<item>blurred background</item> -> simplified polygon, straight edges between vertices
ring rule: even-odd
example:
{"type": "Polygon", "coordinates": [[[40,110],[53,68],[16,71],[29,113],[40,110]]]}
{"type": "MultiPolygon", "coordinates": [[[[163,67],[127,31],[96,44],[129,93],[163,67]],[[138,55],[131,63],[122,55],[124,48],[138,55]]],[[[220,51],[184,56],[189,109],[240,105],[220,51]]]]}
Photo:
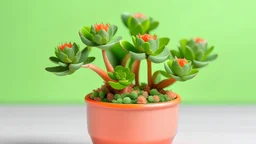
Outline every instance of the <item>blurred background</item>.
{"type": "MultiPolygon", "coordinates": [[[[101,22],[114,24],[119,27],[117,34],[130,41],[130,37],[128,31],[121,22],[121,12],[128,12],[133,13],[140,12],[152,17],[156,20],[160,21],[160,26],[153,32],[159,36],[171,37],[169,48],[176,49],[180,39],[184,38],[201,37],[206,39],[210,45],[215,45],[214,53],[219,53],[218,59],[211,63],[206,67],[200,70],[199,74],[193,79],[186,82],[178,82],[169,88],[181,95],[184,104],[256,104],[255,89],[255,76],[256,70],[254,60],[256,49],[255,45],[256,21],[256,1],[250,0],[195,0],[191,1],[183,0],[163,0],[159,1],[139,0],[131,0],[127,1],[119,0],[50,0],[1,0],[0,9],[1,47],[0,104],[84,104],[84,96],[88,93],[97,88],[103,83],[100,77],[88,69],[81,69],[72,75],[63,77],[56,76],[44,70],[44,68],[53,65],[47,58],[54,55],[54,47],[63,42],[71,41],[83,46],[78,35],[78,30],[82,27],[101,22]]],[[[90,54],[96,56],[96,60],[92,63],[104,68],[103,62],[100,50],[94,48],[90,54]]],[[[142,80],[146,81],[146,65],[143,61],[140,73],[142,80]]],[[[154,70],[163,68],[163,64],[153,65],[154,70]]]]}

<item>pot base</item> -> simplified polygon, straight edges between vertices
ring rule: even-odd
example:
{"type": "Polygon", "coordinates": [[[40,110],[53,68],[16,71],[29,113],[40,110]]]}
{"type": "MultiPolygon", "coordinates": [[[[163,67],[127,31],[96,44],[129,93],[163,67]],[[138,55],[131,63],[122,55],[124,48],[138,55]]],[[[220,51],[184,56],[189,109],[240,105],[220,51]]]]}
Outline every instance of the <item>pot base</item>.
{"type": "Polygon", "coordinates": [[[93,144],[172,144],[173,139],[174,138],[165,140],[153,141],[146,141],[134,142],[127,140],[129,141],[120,141],[118,142],[114,140],[107,140],[95,138],[92,138],[92,140],[93,144]]]}

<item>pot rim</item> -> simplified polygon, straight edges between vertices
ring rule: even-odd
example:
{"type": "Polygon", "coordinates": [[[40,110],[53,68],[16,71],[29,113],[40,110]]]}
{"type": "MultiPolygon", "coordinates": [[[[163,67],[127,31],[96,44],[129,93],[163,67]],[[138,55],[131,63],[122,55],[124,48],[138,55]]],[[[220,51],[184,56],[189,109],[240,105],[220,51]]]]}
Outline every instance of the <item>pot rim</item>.
{"type": "Polygon", "coordinates": [[[92,100],[90,97],[91,93],[90,93],[85,96],[85,102],[91,105],[97,106],[100,107],[108,108],[121,109],[127,109],[127,110],[131,109],[135,110],[134,109],[142,110],[140,109],[152,109],[161,108],[172,107],[178,105],[181,101],[180,95],[176,94],[177,95],[176,99],[175,99],[171,101],[158,103],[146,104],[120,104],[104,102],[92,100]]]}

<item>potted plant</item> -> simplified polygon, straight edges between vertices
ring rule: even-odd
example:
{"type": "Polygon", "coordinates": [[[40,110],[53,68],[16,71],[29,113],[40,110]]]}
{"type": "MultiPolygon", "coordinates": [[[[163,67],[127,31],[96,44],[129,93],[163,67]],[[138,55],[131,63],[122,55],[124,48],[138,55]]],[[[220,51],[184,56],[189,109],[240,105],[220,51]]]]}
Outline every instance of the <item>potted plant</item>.
{"type": "Polygon", "coordinates": [[[86,48],[80,49],[76,43],[65,43],[60,45],[55,48],[55,56],[48,58],[59,66],[49,67],[46,70],[59,76],[64,76],[72,74],[81,68],[87,68],[92,70],[100,76],[104,82],[99,88],[86,95],[85,100],[87,104],[87,115],[88,131],[94,144],[171,144],[177,132],[178,120],[178,109],[181,99],[178,94],[166,89],[169,86],[178,81],[184,82],[193,78],[198,74],[198,69],[204,67],[211,61],[217,58],[217,54],[210,55],[214,48],[213,46],[209,47],[207,41],[201,38],[185,39],[181,40],[177,50],[167,48],[170,39],[150,33],[159,26],[159,22],[140,13],[135,14],[123,13],[121,17],[124,26],[128,28],[131,40],[123,40],[122,37],[115,37],[118,27],[115,25],[102,23],[84,27],[79,30],[79,35],[81,40],[84,44],[86,48]],[[96,59],[89,56],[91,48],[97,48],[102,51],[102,56],[107,70],[102,69],[91,63],[96,59]],[[141,82],[139,78],[140,65],[141,61],[147,61],[147,83],[141,82]],[[163,69],[152,72],[152,64],[161,64],[163,69]]]}

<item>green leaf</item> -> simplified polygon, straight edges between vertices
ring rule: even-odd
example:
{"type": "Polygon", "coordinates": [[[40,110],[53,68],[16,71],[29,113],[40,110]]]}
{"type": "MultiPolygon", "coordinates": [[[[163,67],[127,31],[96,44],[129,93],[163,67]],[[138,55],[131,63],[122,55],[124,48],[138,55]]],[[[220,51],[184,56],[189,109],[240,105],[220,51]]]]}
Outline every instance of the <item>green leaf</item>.
{"type": "Polygon", "coordinates": [[[180,53],[176,50],[171,50],[171,53],[173,57],[176,57],[181,58],[181,57],[180,53]]]}
{"type": "Polygon", "coordinates": [[[149,20],[144,20],[141,24],[143,28],[143,33],[147,32],[150,27],[150,20],[148,19],[149,20]]]}
{"type": "Polygon", "coordinates": [[[118,67],[117,65],[114,69],[114,71],[118,72],[123,70],[124,67],[120,65],[118,67]]]}
{"type": "Polygon", "coordinates": [[[153,52],[151,51],[150,50],[150,44],[148,42],[144,42],[146,43],[143,43],[141,47],[143,48],[143,52],[144,52],[149,55],[153,52]]]}
{"type": "Polygon", "coordinates": [[[188,64],[186,64],[182,67],[183,71],[183,75],[188,75],[192,68],[191,63],[190,61],[188,64]]]}
{"type": "Polygon", "coordinates": [[[86,38],[80,33],[79,33],[81,41],[86,45],[89,46],[96,46],[96,44],[86,38]]]}
{"type": "Polygon", "coordinates": [[[94,36],[94,42],[98,44],[99,45],[103,44],[102,43],[102,36],[98,34],[97,34],[95,35],[94,36]]]}
{"type": "Polygon", "coordinates": [[[131,57],[136,60],[142,60],[146,58],[146,57],[145,53],[135,53],[130,51],[131,57]]]}
{"type": "Polygon", "coordinates": [[[206,51],[204,55],[204,60],[207,59],[207,58],[213,50],[214,48],[214,46],[213,46],[208,49],[206,51]]]}
{"type": "Polygon", "coordinates": [[[66,63],[58,62],[59,65],[63,67],[67,67],[67,64],[66,63]]]}
{"type": "Polygon", "coordinates": [[[77,44],[75,43],[73,43],[72,50],[73,48],[74,54],[78,54],[76,53],[79,52],[79,48],[77,44]]]}
{"type": "Polygon", "coordinates": [[[89,49],[90,48],[86,47],[81,51],[81,57],[80,55],[79,63],[84,62],[88,57],[89,53],[89,49]]]}
{"type": "Polygon", "coordinates": [[[128,26],[128,24],[127,24],[129,16],[130,16],[130,14],[126,12],[125,12],[121,14],[121,18],[123,23],[127,28],[128,26]]]}
{"type": "Polygon", "coordinates": [[[185,55],[185,49],[187,46],[188,40],[187,39],[184,39],[180,40],[180,47],[179,48],[182,54],[185,55]]]}
{"type": "Polygon", "coordinates": [[[80,32],[82,33],[85,38],[91,41],[93,38],[93,36],[90,32],[90,27],[83,27],[80,32]]]}
{"type": "Polygon", "coordinates": [[[184,81],[181,77],[176,75],[170,74],[171,77],[178,81],[184,81]]]}
{"type": "Polygon", "coordinates": [[[185,81],[193,78],[197,75],[198,71],[199,70],[193,69],[193,73],[189,74],[191,75],[184,76],[181,78],[185,81]]]}
{"type": "Polygon", "coordinates": [[[57,64],[61,61],[57,58],[55,57],[49,57],[49,60],[54,63],[57,64]]]}
{"type": "Polygon", "coordinates": [[[209,64],[207,63],[209,62],[202,62],[194,60],[193,61],[193,67],[195,68],[199,68],[204,67],[209,64]]]}
{"type": "Polygon", "coordinates": [[[182,76],[183,76],[184,73],[182,68],[176,60],[174,60],[172,64],[172,71],[173,71],[175,75],[182,76]]]}
{"type": "Polygon", "coordinates": [[[160,70],[160,72],[159,70],[160,74],[167,78],[170,78],[170,76],[166,71],[160,70]]]}
{"type": "Polygon", "coordinates": [[[168,61],[164,63],[164,67],[166,72],[169,74],[174,74],[171,69],[172,65],[172,61],[170,60],[168,60],[168,61]]]}
{"type": "Polygon", "coordinates": [[[150,48],[154,53],[159,47],[157,45],[156,41],[154,40],[149,40],[148,43],[150,44],[150,48]]]}
{"type": "Polygon", "coordinates": [[[126,79],[131,82],[132,81],[134,80],[135,76],[135,74],[133,73],[129,73],[126,75],[126,79]]]}
{"type": "Polygon", "coordinates": [[[109,40],[109,35],[107,31],[106,33],[106,31],[102,29],[103,30],[101,30],[97,33],[103,38],[107,38],[105,39],[109,40]]]}
{"type": "Polygon", "coordinates": [[[112,48],[112,47],[122,39],[122,37],[118,37],[116,38],[112,41],[110,42],[105,45],[96,46],[94,46],[103,50],[112,48]]]}
{"type": "Polygon", "coordinates": [[[207,61],[211,61],[215,60],[218,56],[217,54],[212,54],[214,55],[210,55],[207,59],[207,61]]]}
{"type": "Polygon", "coordinates": [[[78,63],[80,59],[81,56],[81,52],[83,51],[78,51],[74,57],[72,61],[72,63],[78,63]]]}
{"type": "Polygon", "coordinates": [[[189,47],[186,47],[185,50],[185,55],[184,55],[186,59],[190,60],[194,60],[194,55],[192,51],[189,47]]]}
{"type": "Polygon", "coordinates": [[[161,63],[167,60],[169,56],[170,55],[162,56],[153,56],[151,55],[148,57],[150,60],[151,61],[154,63],[161,63]]]}
{"type": "Polygon", "coordinates": [[[127,21],[127,25],[130,30],[135,29],[135,28],[138,24],[138,21],[134,18],[135,17],[129,16],[127,21]]]}
{"type": "Polygon", "coordinates": [[[95,57],[88,57],[83,63],[83,64],[87,64],[92,63],[95,59],[95,57]]]}
{"type": "Polygon", "coordinates": [[[139,50],[135,48],[130,42],[123,40],[120,41],[120,46],[125,50],[129,52],[130,51],[137,53],[138,51],[139,50]]]}
{"type": "Polygon", "coordinates": [[[66,54],[61,51],[58,53],[58,56],[60,57],[58,57],[62,62],[67,63],[71,63],[72,62],[68,57],[66,54]]]}
{"type": "Polygon", "coordinates": [[[199,61],[202,61],[204,52],[202,50],[198,50],[195,55],[195,59],[199,61]]]}
{"type": "Polygon", "coordinates": [[[111,79],[116,80],[117,80],[112,72],[107,72],[108,75],[111,79]]]}
{"type": "Polygon", "coordinates": [[[119,83],[125,86],[128,86],[132,83],[130,81],[126,80],[119,80],[119,83]]]}
{"type": "Polygon", "coordinates": [[[123,85],[117,82],[108,81],[109,85],[113,88],[117,90],[120,90],[125,88],[126,86],[123,85]]]}
{"type": "Polygon", "coordinates": [[[136,27],[130,29],[132,35],[144,34],[146,32],[143,31],[143,27],[140,25],[136,25],[136,27]]]}
{"type": "Polygon", "coordinates": [[[66,54],[68,57],[68,58],[72,60],[75,54],[72,48],[66,48],[68,47],[64,48],[62,52],[66,54]]]}
{"type": "Polygon", "coordinates": [[[132,37],[133,44],[136,45],[137,45],[136,39],[138,39],[134,36],[130,36],[132,37]]]}
{"type": "Polygon", "coordinates": [[[75,71],[79,69],[79,67],[80,69],[83,64],[81,61],[81,63],[75,64],[71,64],[70,63],[69,68],[71,71],[75,71]]]}
{"type": "Polygon", "coordinates": [[[49,67],[45,68],[46,71],[51,72],[62,72],[68,70],[68,68],[67,67],[57,66],[55,67],[49,67]]]}
{"type": "Polygon", "coordinates": [[[162,53],[165,48],[165,46],[161,46],[163,47],[160,47],[155,51],[153,55],[155,56],[160,54],[161,53],[162,53]]]}
{"type": "Polygon", "coordinates": [[[158,21],[154,21],[151,17],[150,19],[150,27],[148,32],[158,27],[159,23],[158,21]]]}
{"type": "Polygon", "coordinates": [[[163,37],[164,38],[159,38],[159,47],[165,46],[168,45],[168,44],[170,40],[169,38],[163,37]]]}
{"type": "Polygon", "coordinates": [[[54,72],[55,75],[60,76],[64,76],[72,74],[74,72],[72,72],[68,70],[61,72],[54,72]]]}

